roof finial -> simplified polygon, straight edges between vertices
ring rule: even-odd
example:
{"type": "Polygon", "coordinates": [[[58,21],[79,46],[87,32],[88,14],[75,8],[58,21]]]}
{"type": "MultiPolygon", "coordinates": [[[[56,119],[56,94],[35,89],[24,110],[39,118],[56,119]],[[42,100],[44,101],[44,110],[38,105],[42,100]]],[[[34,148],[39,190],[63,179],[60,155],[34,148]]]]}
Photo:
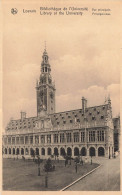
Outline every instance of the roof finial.
{"type": "Polygon", "coordinates": [[[45,42],[45,52],[46,50],[46,40],[45,42]]]}

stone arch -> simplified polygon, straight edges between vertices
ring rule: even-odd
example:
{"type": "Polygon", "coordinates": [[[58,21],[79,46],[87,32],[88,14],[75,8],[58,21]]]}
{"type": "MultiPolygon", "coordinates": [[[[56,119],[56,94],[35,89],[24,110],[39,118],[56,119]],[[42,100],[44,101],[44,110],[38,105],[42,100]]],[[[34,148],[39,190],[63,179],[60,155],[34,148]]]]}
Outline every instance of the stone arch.
{"type": "Polygon", "coordinates": [[[33,156],[34,156],[34,149],[32,148],[30,148],[30,155],[33,156]]]}
{"type": "Polygon", "coordinates": [[[13,148],[13,155],[15,155],[15,148],[13,148]]]}
{"type": "Polygon", "coordinates": [[[36,155],[39,155],[39,148],[36,148],[35,151],[36,155]]]}
{"type": "Polygon", "coordinates": [[[90,147],[89,152],[90,157],[91,156],[95,156],[95,148],[94,147],[90,147]]]}
{"type": "Polygon", "coordinates": [[[52,151],[51,152],[51,148],[47,148],[47,154],[50,155],[51,155],[52,151]]]}
{"type": "Polygon", "coordinates": [[[24,155],[24,150],[25,149],[21,148],[21,155],[24,155]]]}
{"type": "Polygon", "coordinates": [[[44,155],[45,155],[45,148],[42,148],[41,150],[41,154],[44,155]]]}
{"type": "Polygon", "coordinates": [[[60,149],[60,154],[61,156],[65,156],[66,153],[64,148],[62,146],[60,149]]]}
{"type": "Polygon", "coordinates": [[[99,147],[98,150],[98,156],[104,156],[105,155],[105,151],[104,147],[99,147]]]}
{"type": "Polygon", "coordinates": [[[29,152],[28,148],[25,148],[25,154],[28,155],[29,153],[29,152]]]}
{"type": "Polygon", "coordinates": [[[80,148],[76,147],[74,149],[74,156],[79,156],[79,149],[80,148]]]}
{"type": "Polygon", "coordinates": [[[68,156],[72,156],[72,150],[69,146],[67,149],[67,154],[68,156]]]}
{"type": "Polygon", "coordinates": [[[58,148],[55,147],[54,150],[54,155],[58,156],[56,155],[60,154],[58,152],[58,148]]]}
{"type": "Polygon", "coordinates": [[[19,155],[19,148],[16,149],[16,154],[19,155]]]}
{"type": "Polygon", "coordinates": [[[9,154],[11,154],[11,148],[9,148],[9,154]]]}
{"type": "Polygon", "coordinates": [[[86,156],[86,148],[84,147],[82,147],[81,152],[81,156],[86,156]]]}
{"type": "Polygon", "coordinates": [[[5,154],[7,154],[7,148],[5,148],[5,154]]]}

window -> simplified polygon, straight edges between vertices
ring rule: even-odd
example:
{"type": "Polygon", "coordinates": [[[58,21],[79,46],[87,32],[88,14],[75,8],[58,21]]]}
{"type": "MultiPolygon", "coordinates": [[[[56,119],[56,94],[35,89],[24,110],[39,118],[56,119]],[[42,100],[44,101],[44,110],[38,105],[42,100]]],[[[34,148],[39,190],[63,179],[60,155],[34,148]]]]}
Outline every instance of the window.
{"type": "Polygon", "coordinates": [[[104,119],[104,116],[102,114],[101,119],[104,119]]]}
{"type": "Polygon", "coordinates": [[[92,120],[95,120],[95,116],[92,116],[92,120]]]}
{"type": "Polygon", "coordinates": [[[51,143],[51,134],[50,134],[48,135],[47,136],[47,143],[51,143]]]}
{"type": "Polygon", "coordinates": [[[27,136],[25,136],[25,144],[28,144],[29,142],[29,137],[27,136]]]}
{"type": "Polygon", "coordinates": [[[45,67],[45,72],[47,72],[47,67],[45,67]]]}
{"type": "Polygon", "coordinates": [[[102,130],[98,131],[97,132],[97,140],[100,141],[104,141],[104,131],[102,130]]]}
{"type": "Polygon", "coordinates": [[[66,133],[66,135],[67,143],[71,142],[71,133],[66,133]]]}
{"type": "Polygon", "coordinates": [[[33,136],[30,136],[30,144],[33,144],[33,136]]]}
{"type": "MultiPolygon", "coordinates": [[[[4,141],[5,146],[7,143],[7,138],[5,136],[4,141]]],[[[12,137],[12,139],[13,139],[13,138],[12,137]]]]}
{"type": "Polygon", "coordinates": [[[64,143],[64,133],[61,133],[60,136],[60,143],[64,143]]]}
{"type": "Polygon", "coordinates": [[[39,135],[35,136],[35,143],[38,144],[39,142],[39,136],[37,136],[39,135]]]}
{"type": "Polygon", "coordinates": [[[91,115],[91,112],[88,114],[91,115]]]}
{"type": "Polygon", "coordinates": [[[95,142],[95,131],[89,131],[89,142],[95,142]]]}
{"type": "Polygon", "coordinates": [[[77,119],[77,122],[80,122],[80,119],[77,119]]]}
{"type": "Polygon", "coordinates": [[[79,142],[79,133],[77,132],[73,134],[74,136],[74,142],[79,142]]]}
{"type": "Polygon", "coordinates": [[[72,121],[74,120],[70,120],[70,123],[74,122],[72,121]]]}
{"type": "Polygon", "coordinates": [[[45,135],[41,135],[41,143],[45,143],[45,135]]]}
{"type": "Polygon", "coordinates": [[[70,118],[70,116],[67,117],[70,118]]]}
{"type": "Polygon", "coordinates": [[[24,137],[20,137],[20,144],[24,144],[24,137]]]}
{"type": "Polygon", "coordinates": [[[58,134],[54,134],[53,136],[54,140],[54,143],[58,143],[58,134]]]}
{"type": "Polygon", "coordinates": [[[66,121],[63,121],[64,124],[66,124],[66,121]]]}
{"type": "Polygon", "coordinates": [[[19,137],[16,137],[16,144],[19,144],[19,137]]]}
{"type": "Polygon", "coordinates": [[[97,115],[98,114],[101,112],[97,111],[97,115]]]}
{"type": "Polygon", "coordinates": [[[81,142],[84,142],[85,140],[85,132],[81,132],[81,142]]]}
{"type": "Polygon", "coordinates": [[[8,144],[11,144],[11,137],[8,137],[8,144]]]}
{"type": "Polygon", "coordinates": [[[57,125],[59,125],[59,122],[57,122],[57,125]]]}

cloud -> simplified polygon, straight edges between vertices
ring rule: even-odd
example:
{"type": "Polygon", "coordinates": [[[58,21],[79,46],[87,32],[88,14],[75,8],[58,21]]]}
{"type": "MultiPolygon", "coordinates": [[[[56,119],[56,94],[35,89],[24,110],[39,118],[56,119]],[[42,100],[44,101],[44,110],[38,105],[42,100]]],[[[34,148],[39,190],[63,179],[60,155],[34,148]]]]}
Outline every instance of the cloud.
{"type": "Polygon", "coordinates": [[[120,103],[119,99],[120,95],[120,85],[118,84],[110,84],[112,85],[108,85],[107,88],[105,88],[101,86],[93,85],[95,86],[91,86],[87,89],[84,89],[76,91],[75,95],[72,93],[61,95],[57,96],[57,111],[71,110],[78,109],[82,108],[82,104],[81,99],[83,95],[86,99],[87,97],[88,105],[89,106],[103,105],[105,101],[105,97],[107,98],[110,93],[111,102],[112,102],[113,117],[117,116],[119,114],[120,108],[120,103]]]}

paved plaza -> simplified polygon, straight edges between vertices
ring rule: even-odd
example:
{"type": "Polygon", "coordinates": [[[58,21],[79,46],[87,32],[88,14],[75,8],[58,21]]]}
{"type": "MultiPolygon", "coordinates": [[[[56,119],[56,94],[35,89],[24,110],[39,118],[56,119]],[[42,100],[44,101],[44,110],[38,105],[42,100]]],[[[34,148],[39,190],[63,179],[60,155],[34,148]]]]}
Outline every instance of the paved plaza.
{"type": "Polygon", "coordinates": [[[112,159],[102,158],[93,158],[93,161],[102,164],[102,166],[94,172],[88,176],[81,180],[77,183],[67,189],[67,191],[120,191],[120,159],[119,155],[116,159],[112,159]]]}

